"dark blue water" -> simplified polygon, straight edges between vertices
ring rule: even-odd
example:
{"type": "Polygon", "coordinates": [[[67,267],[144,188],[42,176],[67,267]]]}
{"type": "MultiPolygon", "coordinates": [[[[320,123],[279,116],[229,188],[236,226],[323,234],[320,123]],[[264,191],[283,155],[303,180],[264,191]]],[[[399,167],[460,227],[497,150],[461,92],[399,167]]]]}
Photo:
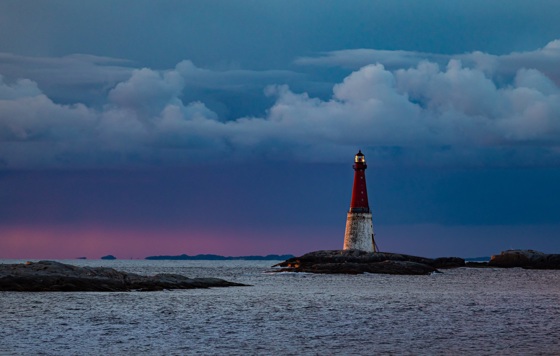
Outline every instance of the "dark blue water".
{"type": "Polygon", "coordinates": [[[262,273],[273,263],[265,261],[83,261],[64,261],[79,265],[108,266],[122,270],[144,274],[167,272],[184,274],[190,277],[211,276],[254,285],[249,287],[153,292],[103,293],[28,293],[0,292],[0,354],[87,355],[107,354],[234,355],[338,355],[405,354],[417,355],[492,354],[526,355],[545,354],[560,354],[560,271],[534,271],[518,269],[457,269],[427,276],[273,274],[262,273]]]}

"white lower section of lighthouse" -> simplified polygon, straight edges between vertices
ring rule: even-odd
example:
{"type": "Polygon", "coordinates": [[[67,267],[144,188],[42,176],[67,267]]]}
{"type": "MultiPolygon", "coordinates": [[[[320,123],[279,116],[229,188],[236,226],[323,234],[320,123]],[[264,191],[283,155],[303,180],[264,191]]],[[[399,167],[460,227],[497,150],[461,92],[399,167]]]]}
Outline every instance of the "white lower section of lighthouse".
{"type": "Polygon", "coordinates": [[[346,250],[353,249],[371,252],[376,252],[374,240],[374,235],[372,221],[372,213],[358,213],[348,212],[343,249],[346,250]]]}

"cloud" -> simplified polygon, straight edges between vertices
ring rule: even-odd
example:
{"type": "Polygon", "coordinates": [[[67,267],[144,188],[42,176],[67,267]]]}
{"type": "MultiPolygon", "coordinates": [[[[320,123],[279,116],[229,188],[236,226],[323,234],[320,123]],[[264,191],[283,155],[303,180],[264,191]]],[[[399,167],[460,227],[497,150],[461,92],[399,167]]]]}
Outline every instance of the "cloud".
{"type": "Polygon", "coordinates": [[[262,88],[262,86],[274,83],[302,80],[302,75],[293,71],[285,70],[270,70],[260,71],[237,69],[230,69],[218,71],[197,67],[192,61],[184,60],[176,65],[176,71],[182,75],[189,84],[189,87],[196,87],[210,89],[224,89],[238,91],[243,91],[250,87],[257,87],[262,88]]]}
{"type": "Polygon", "coordinates": [[[120,81],[107,91],[102,105],[90,106],[80,103],[67,105],[55,102],[31,79],[12,80],[0,79],[0,158],[6,168],[183,165],[217,156],[224,160],[275,159],[279,160],[338,161],[345,159],[359,147],[366,151],[371,161],[377,164],[496,165],[560,164],[560,90],[548,61],[558,53],[556,40],[543,49],[529,53],[494,56],[475,54],[452,57],[445,64],[425,59],[393,69],[377,62],[368,64],[352,72],[341,81],[332,85],[332,94],[326,98],[313,97],[305,92],[295,92],[286,85],[269,85],[264,94],[272,103],[263,114],[226,119],[207,106],[203,100],[185,100],[196,86],[229,87],[241,98],[244,93],[237,90],[245,78],[262,86],[269,74],[246,71],[213,71],[197,67],[185,60],[170,70],[134,69],[125,80],[120,81]],[[527,65],[516,69],[512,64],[515,58],[527,65]],[[496,74],[508,72],[508,81],[496,74]]]}
{"type": "Polygon", "coordinates": [[[25,77],[47,85],[73,85],[77,84],[82,85],[88,84],[113,83],[124,80],[129,76],[132,70],[130,61],[122,59],[89,55],[81,54],[77,54],[60,57],[33,57],[0,52],[0,72],[12,79],[20,77],[25,77]]]}
{"type": "Polygon", "coordinates": [[[145,112],[146,115],[151,116],[158,114],[166,104],[177,103],[177,99],[184,87],[184,81],[182,76],[175,71],[169,71],[161,73],[145,68],[139,70],[135,70],[127,81],[117,84],[115,88],[110,91],[108,97],[110,103],[118,107],[132,110],[145,112]]]}
{"type": "Polygon", "coordinates": [[[130,61],[113,58],[79,54],[60,57],[32,57],[0,52],[0,72],[7,81],[15,81],[22,78],[31,80],[41,89],[44,94],[57,101],[67,103],[81,102],[88,105],[101,104],[101,98],[105,97],[108,90],[129,77],[133,69],[130,61]]]}
{"type": "Polygon", "coordinates": [[[38,87],[36,83],[28,79],[19,79],[14,83],[10,85],[4,83],[4,79],[0,74],[0,100],[13,100],[18,98],[22,98],[35,96],[41,94],[41,92],[38,87]]]}
{"type": "Polygon", "coordinates": [[[478,51],[462,54],[453,54],[449,55],[432,53],[399,50],[393,51],[369,49],[357,49],[326,52],[316,57],[299,57],[293,63],[303,66],[339,67],[356,70],[368,64],[380,63],[390,70],[415,67],[422,62],[429,62],[444,65],[453,59],[460,60],[464,66],[482,71],[488,76],[495,79],[512,78],[521,69],[535,69],[544,74],[558,85],[560,85],[560,67],[556,64],[560,63],[560,40],[556,39],[550,42],[542,48],[533,51],[517,52],[501,55],[494,55],[478,51]]]}
{"type": "Polygon", "coordinates": [[[348,69],[356,70],[366,65],[374,63],[380,63],[389,68],[399,68],[415,66],[421,61],[426,60],[446,60],[449,56],[419,52],[399,50],[392,51],[388,50],[363,49],[354,49],[325,52],[320,55],[315,57],[300,57],[293,62],[298,65],[306,66],[340,67],[348,69]]]}
{"type": "Polygon", "coordinates": [[[558,163],[558,148],[560,144],[560,90],[537,71],[520,70],[511,86],[499,89],[482,71],[463,67],[459,61],[452,59],[444,70],[434,63],[422,62],[415,68],[389,71],[379,64],[366,66],[351,74],[335,87],[332,99],[325,101],[294,94],[286,90],[280,92],[276,105],[271,108],[267,119],[278,125],[276,132],[285,132],[281,137],[289,137],[290,132],[310,132],[292,137],[292,142],[304,147],[310,143],[317,147],[334,143],[341,148],[353,146],[367,147],[374,157],[386,163],[396,160],[407,163],[446,164],[456,162],[464,164],[499,164],[558,163]],[[547,87],[545,92],[538,91],[537,85],[547,87]],[[532,77],[531,87],[525,86],[532,77]],[[290,125],[298,126],[290,130],[290,125]]]}
{"type": "Polygon", "coordinates": [[[498,76],[506,77],[515,75],[519,69],[534,69],[544,74],[558,85],[560,85],[560,67],[557,65],[560,60],[560,40],[557,39],[548,43],[545,47],[533,51],[521,52],[515,52],[508,54],[498,56],[477,52],[463,55],[457,57],[467,63],[472,63],[477,68],[492,76],[498,76]]]}
{"type": "MultiPolygon", "coordinates": [[[[69,104],[79,102],[91,107],[100,107],[108,103],[111,90],[114,100],[126,100],[115,87],[124,84],[132,76],[148,75],[149,71],[143,73],[141,68],[135,68],[132,61],[116,58],[77,54],[60,57],[32,57],[0,52],[0,73],[7,82],[14,82],[21,78],[32,80],[41,91],[55,102],[69,104]]],[[[249,70],[233,67],[217,70],[212,70],[198,67],[189,60],[183,60],[177,64],[175,68],[153,72],[164,73],[172,72],[184,82],[179,97],[186,102],[202,101],[224,120],[236,119],[241,116],[260,114],[272,104],[271,99],[262,95],[264,88],[272,83],[279,84],[288,84],[292,87],[300,89],[313,89],[313,84],[306,80],[303,74],[287,70],[249,70]]],[[[147,107],[150,103],[146,102],[143,106],[147,107]]]]}
{"type": "Polygon", "coordinates": [[[5,168],[37,168],[68,165],[64,157],[75,156],[88,151],[95,145],[95,137],[93,137],[97,113],[82,104],[66,105],[56,104],[43,94],[34,96],[24,97],[11,100],[0,100],[0,161],[4,162],[5,168]]]}

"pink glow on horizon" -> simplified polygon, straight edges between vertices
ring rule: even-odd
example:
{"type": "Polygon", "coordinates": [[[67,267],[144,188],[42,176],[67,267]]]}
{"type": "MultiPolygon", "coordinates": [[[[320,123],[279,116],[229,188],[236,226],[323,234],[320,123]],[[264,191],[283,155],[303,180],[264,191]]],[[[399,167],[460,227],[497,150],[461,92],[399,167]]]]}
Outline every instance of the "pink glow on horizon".
{"type": "Polygon", "coordinates": [[[142,259],[151,255],[212,254],[230,256],[280,254],[297,254],[319,249],[340,248],[331,244],[327,238],[321,241],[330,231],[316,232],[312,235],[304,229],[264,229],[258,230],[220,229],[194,230],[190,228],[160,229],[140,229],[132,227],[66,226],[10,226],[0,228],[0,258],[13,259],[73,259],[79,257],[86,257],[90,259],[97,259],[110,253],[120,259],[142,259]]]}
{"type": "MultiPolygon", "coordinates": [[[[79,257],[94,259],[110,254],[120,259],[142,259],[150,255],[213,254],[229,256],[284,254],[300,255],[312,251],[342,248],[344,228],[343,224],[338,228],[321,227],[235,228],[212,227],[203,229],[197,227],[153,228],[97,226],[0,226],[0,259],[73,259],[79,257]]],[[[488,256],[511,248],[540,250],[549,253],[560,253],[559,225],[473,226],[448,226],[424,224],[396,226],[384,225],[374,225],[377,240],[381,251],[396,252],[429,257],[451,256],[466,257],[488,256]]]]}

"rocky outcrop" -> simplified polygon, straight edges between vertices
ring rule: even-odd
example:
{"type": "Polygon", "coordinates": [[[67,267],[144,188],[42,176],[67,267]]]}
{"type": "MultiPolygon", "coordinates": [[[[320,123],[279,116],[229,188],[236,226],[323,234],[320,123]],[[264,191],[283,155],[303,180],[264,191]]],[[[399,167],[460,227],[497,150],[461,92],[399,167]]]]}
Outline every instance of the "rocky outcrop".
{"type": "Polygon", "coordinates": [[[414,256],[393,253],[373,252],[368,252],[357,250],[327,250],[311,252],[299,257],[291,258],[274,266],[275,267],[281,267],[277,271],[286,271],[335,274],[341,273],[348,274],[375,273],[402,275],[424,275],[436,272],[438,268],[452,268],[465,266],[465,262],[462,258],[453,257],[432,259],[414,256]]]}
{"type": "Polygon", "coordinates": [[[505,268],[520,267],[530,269],[560,269],[560,254],[547,254],[532,250],[508,250],[500,253],[502,254],[492,256],[487,265],[491,267],[500,267],[505,268]]]}
{"type": "Polygon", "coordinates": [[[36,263],[28,262],[24,264],[0,264],[0,291],[23,291],[27,292],[44,291],[129,291],[133,290],[144,291],[157,291],[167,289],[187,289],[217,287],[244,286],[243,284],[235,283],[215,278],[196,278],[192,279],[179,274],[160,274],[153,276],[144,276],[132,273],[121,272],[111,268],[99,267],[80,267],[52,261],[41,261],[36,263]]]}

